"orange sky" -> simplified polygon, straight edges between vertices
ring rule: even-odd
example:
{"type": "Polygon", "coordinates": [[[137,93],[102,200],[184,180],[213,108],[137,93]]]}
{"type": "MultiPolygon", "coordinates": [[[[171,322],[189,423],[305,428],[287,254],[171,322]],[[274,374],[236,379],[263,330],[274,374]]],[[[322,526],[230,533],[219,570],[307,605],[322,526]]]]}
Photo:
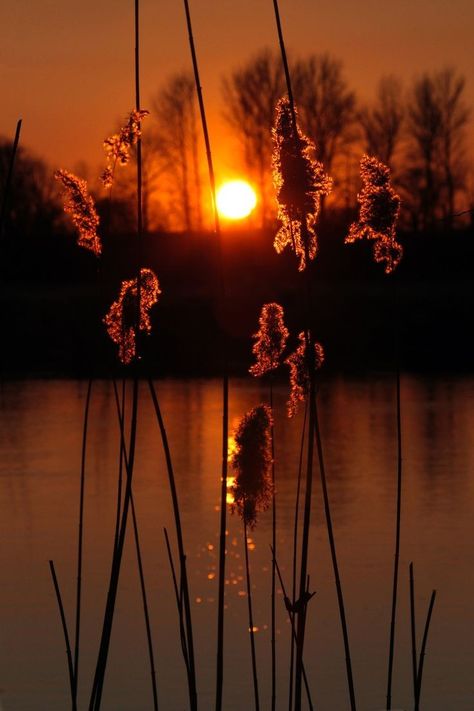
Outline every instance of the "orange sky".
{"type": "MultiPolygon", "coordinates": [[[[133,0],[83,0],[80,4],[67,0],[5,0],[0,7],[0,81],[3,95],[0,116],[0,134],[12,136],[18,116],[23,118],[22,142],[56,165],[72,169],[80,160],[95,165],[102,161],[102,141],[115,127],[117,120],[127,114],[133,103],[133,0]]],[[[327,51],[344,61],[347,79],[360,97],[369,99],[381,74],[396,73],[408,84],[415,75],[452,64],[467,77],[467,98],[474,107],[474,45],[472,38],[474,7],[472,0],[401,0],[390,4],[377,0],[333,0],[322,4],[311,0],[279,0],[288,49],[295,55],[327,51]]],[[[222,140],[220,92],[221,78],[264,46],[277,47],[272,0],[190,0],[196,41],[218,175],[233,172],[238,162],[235,146],[222,140]]],[[[142,92],[144,108],[162,81],[175,71],[191,68],[182,3],[178,0],[142,0],[142,92]]]]}

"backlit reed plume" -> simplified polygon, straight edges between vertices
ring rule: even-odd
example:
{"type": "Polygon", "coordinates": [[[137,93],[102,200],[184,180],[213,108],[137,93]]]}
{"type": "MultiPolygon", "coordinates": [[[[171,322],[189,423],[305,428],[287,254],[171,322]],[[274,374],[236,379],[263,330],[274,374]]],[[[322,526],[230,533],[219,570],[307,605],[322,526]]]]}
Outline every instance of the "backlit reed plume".
{"type": "MultiPolygon", "coordinates": [[[[128,364],[136,357],[136,345],[137,301],[137,278],[123,281],[118,299],[111,306],[104,320],[109,335],[113,341],[119,345],[119,357],[123,364],[128,364]]],[[[158,279],[150,269],[142,268],[140,272],[140,303],[139,330],[146,333],[151,332],[151,323],[149,313],[152,306],[157,302],[160,292],[158,279]]]]}
{"type": "Polygon", "coordinates": [[[278,217],[282,224],[274,240],[274,247],[279,254],[285,247],[292,246],[300,261],[298,271],[304,271],[306,264],[306,252],[310,260],[315,258],[317,250],[317,241],[315,226],[320,210],[322,196],[329,194],[332,186],[332,179],[324,172],[323,164],[311,157],[315,150],[314,144],[297,127],[296,134],[289,100],[283,97],[277,104],[275,125],[272,131],[274,147],[272,160],[274,185],[277,193],[278,217]]]}
{"type": "Polygon", "coordinates": [[[272,460],[271,447],[271,434],[272,414],[270,406],[262,404],[253,408],[242,418],[234,435],[235,449],[231,460],[231,464],[236,474],[235,482],[233,488],[234,505],[246,524],[251,527],[255,526],[258,513],[268,508],[271,501],[272,486],[270,473],[272,460]]]}
{"type": "MultiPolygon", "coordinates": [[[[304,401],[308,392],[310,383],[310,376],[309,369],[310,365],[307,350],[307,341],[304,331],[298,335],[299,343],[297,349],[283,362],[290,367],[290,383],[291,389],[290,398],[287,403],[288,416],[292,417],[297,413],[300,402],[304,401]]],[[[322,365],[324,361],[324,352],[323,348],[319,343],[315,343],[314,366],[315,370],[319,369],[322,365]]]]}
{"type": "Polygon", "coordinates": [[[127,164],[130,160],[130,148],[137,142],[141,135],[141,121],[149,115],[149,111],[145,110],[132,110],[129,116],[127,123],[115,134],[105,139],[103,146],[107,157],[107,166],[101,175],[101,180],[106,188],[110,188],[113,184],[114,170],[117,163],[123,166],[127,164]]]}
{"type": "Polygon", "coordinates": [[[280,363],[280,359],[285,347],[289,334],[289,332],[284,323],[284,310],[279,304],[274,303],[263,304],[259,320],[259,331],[252,337],[256,340],[253,346],[252,351],[256,358],[255,364],[250,367],[249,372],[255,376],[263,376],[265,373],[277,369],[280,363]]]}
{"type": "Polygon", "coordinates": [[[55,172],[54,176],[56,180],[60,181],[64,188],[64,211],[72,216],[72,220],[79,233],[78,245],[90,250],[98,257],[101,253],[102,249],[100,239],[97,234],[97,230],[99,223],[99,217],[96,211],[93,199],[89,194],[86,181],[65,170],[62,169],[55,172]]]}
{"type": "Polygon", "coordinates": [[[403,249],[396,239],[396,226],[400,210],[400,197],[395,192],[390,182],[390,169],[376,158],[365,155],[361,160],[361,177],[364,185],[357,197],[360,207],[359,221],[353,223],[345,240],[346,243],[352,243],[359,239],[367,238],[374,241],[373,250],[374,258],[376,262],[385,264],[385,273],[392,273],[398,265],[403,255],[403,249]]]}

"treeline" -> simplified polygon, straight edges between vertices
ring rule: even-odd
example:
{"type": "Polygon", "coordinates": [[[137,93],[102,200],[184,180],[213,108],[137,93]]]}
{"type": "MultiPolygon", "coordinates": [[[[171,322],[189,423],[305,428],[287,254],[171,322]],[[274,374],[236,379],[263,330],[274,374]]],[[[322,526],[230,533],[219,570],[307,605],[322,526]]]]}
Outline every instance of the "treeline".
{"type": "MultiPolygon", "coordinates": [[[[472,156],[468,157],[466,131],[471,112],[465,100],[465,79],[454,68],[445,68],[431,74],[421,74],[406,88],[396,76],[381,77],[372,104],[362,104],[346,80],[342,63],[327,54],[315,54],[293,61],[291,70],[300,124],[303,131],[315,144],[315,155],[335,181],[335,188],[327,203],[327,211],[353,208],[359,186],[359,161],[363,153],[374,155],[392,168],[394,184],[403,198],[402,227],[413,231],[451,228],[456,225],[455,214],[474,207],[472,156]]],[[[286,90],[280,57],[269,50],[263,50],[222,80],[223,116],[239,143],[241,160],[260,193],[260,226],[270,226],[275,219],[275,206],[271,164],[272,148],[272,130],[276,103],[286,90]]],[[[163,169],[172,188],[171,212],[181,229],[199,228],[197,205],[201,205],[201,178],[194,158],[199,149],[192,77],[182,74],[170,78],[155,99],[154,129],[149,140],[170,159],[163,169]]]]}
{"type": "MultiPolygon", "coordinates": [[[[362,104],[346,80],[342,63],[328,54],[314,54],[292,61],[294,91],[301,128],[315,145],[315,156],[334,179],[334,188],[325,205],[326,218],[340,220],[341,214],[350,219],[359,187],[359,161],[363,153],[374,155],[391,167],[394,185],[402,197],[401,228],[410,231],[441,231],[472,224],[474,203],[474,175],[472,159],[467,150],[467,129],[471,113],[465,98],[465,79],[454,68],[445,68],[433,73],[420,74],[405,88],[396,76],[381,77],[372,104],[362,104]]],[[[191,74],[182,73],[169,77],[150,102],[150,116],[143,125],[143,194],[145,231],[200,231],[208,226],[210,205],[204,166],[204,152],[198,121],[194,84],[191,74]]],[[[272,176],[272,130],[276,102],[286,92],[280,57],[269,50],[263,50],[222,80],[222,114],[237,145],[236,168],[241,164],[260,192],[260,204],[252,226],[268,228],[275,224],[276,214],[272,176]]],[[[66,228],[51,170],[40,160],[19,149],[5,230],[15,234],[40,233],[66,228]]],[[[135,219],[133,205],[134,187],[133,170],[117,170],[113,194],[113,209],[109,209],[109,199],[97,182],[91,184],[102,219],[102,228],[111,233],[133,231],[135,219]]],[[[0,192],[5,179],[12,144],[4,139],[0,144],[0,192]]]]}

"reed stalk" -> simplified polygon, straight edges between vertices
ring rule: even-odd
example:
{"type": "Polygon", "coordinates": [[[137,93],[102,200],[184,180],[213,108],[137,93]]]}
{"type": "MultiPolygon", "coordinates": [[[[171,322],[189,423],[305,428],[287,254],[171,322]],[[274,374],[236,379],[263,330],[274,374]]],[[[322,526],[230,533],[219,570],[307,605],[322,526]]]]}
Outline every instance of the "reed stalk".
{"type": "MultiPolygon", "coordinates": [[[[301,552],[299,599],[302,604],[298,605],[295,677],[295,711],[301,711],[302,671],[304,642],[306,618],[306,593],[310,522],[313,473],[313,437],[309,436],[308,441],[305,496],[301,552]]],[[[306,312],[307,324],[305,332],[308,357],[309,377],[309,391],[308,395],[309,411],[309,434],[313,433],[315,413],[315,388],[313,343],[309,329],[311,308],[309,264],[308,235],[304,234],[307,283],[307,293],[306,312]]],[[[273,4],[282,59],[286,81],[287,89],[295,136],[297,136],[297,128],[296,115],[290,75],[277,0],[273,0],[273,4]]],[[[306,233],[305,224],[306,220],[304,215],[301,215],[301,231],[306,233]]]]}
{"type": "MultiPolygon", "coordinates": [[[[277,560],[272,548],[272,554],[274,557],[278,576],[284,597],[285,607],[286,608],[290,623],[292,632],[292,638],[296,643],[296,635],[293,605],[287,595],[286,590],[277,560]]],[[[314,707],[312,701],[309,685],[305,669],[304,662],[302,668],[303,679],[304,681],[308,704],[311,711],[313,711],[314,707]]],[[[290,704],[292,699],[290,695],[290,704]]]]}
{"type": "Polygon", "coordinates": [[[56,595],[61,621],[66,648],[67,660],[71,693],[72,711],[77,711],[77,707],[75,689],[75,682],[73,661],[70,642],[62,599],[53,561],[51,559],[49,562],[51,574],[56,595]]]}
{"type": "Polygon", "coordinates": [[[418,663],[417,680],[414,711],[419,711],[421,694],[422,679],[427,640],[436,594],[436,590],[433,590],[431,596],[424,630],[418,663]]]}
{"type": "Polygon", "coordinates": [[[17,153],[22,123],[22,119],[19,119],[17,123],[8,169],[7,175],[0,207],[0,240],[3,236],[3,231],[7,208],[8,200],[11,188],[15,158],[17,153]]]}
{"type": "Polygon", "coordinates": [[[183,617],[183,612],[182,589],[178,589],[176,570],[171,549],[168,533],[166,528],[164,528],[164,532],[168,556],[172,577],[178,614],[180,630],[180,637],[183,656],[187,672],[189,673],[189,667],[185,628],[183,617]]]}
{"type": "Polygon", "coordinates": [[[387,710],[391,710],[392,694],[392,685],[395,635],[399,569],[401,525],[402,483],[402,440],[401,417],[401,385],[398,342],[397,301],[396,282],[393,282],[395,335],[396,383],[396,417],[397,439],[397,488],[396,511],[395,540],[394,565],[393,572],[392,598],[390,628],[388,669],[387,686],[387,710]]]}
{"type": "Polygon", "coordinates": [[[113,554],[112,564],[100,645],[89,706],[89,711],[99,711],[100,707],[112,627],[116,598],[118,587],[122,557],[132,490],[132,482],[135,456],[138,408],[138,401],[139,383],[137,374],[135,372],[133,381],[130,434],[130,442],[128,450],[128,461],[126,482],[119,534],[113,554]]]}
{"type": "MultiPolygon", "coordinates": [[[[134,538],[136,551],[140,585],[144,615],[149,659],[154,711],[158,711],[158,697],[156,679],[156,672],[148,604],[142,556],[139,535],[138,524],[132,490],[130,500],[134,538]]],[[[128,461],[126,452],[124,422],[125,398],[125,390],[123,390],[123,396],[122,403],[120,403],[118,392],[115,380],[114,379],[113,384],[120,430],[120,471],[122,471],[122,462],[126,463],[124,468],[128,469],[128,461]]],[[[120,509],[121,496],[118,499],[118,512],[120,509]]]]}
{"type": "MultiPolygon", "coordinates": [[[[229,390],[228,361],[228,348],[227,337],[224,330],[222,337],[223,380],[222,385],[222,450],[220,506],[219,561],[217,639],[216,662],[216,686],[215,707],[216,711],[222,711],[223,680],[224,638],[224,604],[225,582],[226,544],[226,510],[228,455],[228,412],[229,390]]],[[[216,190],[215,177],[210,140],[196,54],[189,4],[189,0],[184,0],[184,4],[191,56],[206,153],[213,208],[214,222],[214,229],[218,244],[220,269],[219,273],[222,302],[225,308],[227,301],[227,294],[223,253],[220,223],[216,202],[216,190]]]]}
{"type": "Polygon", "coordinates": [[[82,576],[83,552],[83,535],[84,513],[85,471],[89,415],[93,380],[89,379],[86,396],[84,415],[81,457],[80,489],[78,536],[77,569],[76,594],[75,642],[74,649],[74,698],[77,705],[79,664],[80,634],[81,614],[82,576]]]}
{"type": "Polygon", "coordinates": [[[122,441],[122,434],[124,435],[123,426],[124,428],[126,405],[126,379],[122,377],[122,385],[121,400],[119,400],[118,395],[117,386],[114,378],[113,383],[114,391],[116,402],[121,402],[121,407],[119,413],[119,422],[121,434],[119,452],[119,468],[117,488],[117,502],[116,513],[115,534],[114,538],[116,547],[119,532],[122,498],[123,476],[123,461],[124,459],[122,455],[123,446],[122,441]]]}
{"type": "Polygon", "coordinates": [[[180,565],[180,595],[182,591],[186,634],[186,642],[188,661],[187,665],[189,697],[191,711],[196,711],[198,705],[195,668],[193,633],[189,589],[186,565],[186,559],[177,491],[170,449],[166,431],[153,381],[148,379],[149,388],[160,432],[165,457],[174,515],[180,565]]]}
{"type": "Polygon", "coordinates": [[[315,434],[323,496],[325,514],[333,569],[335,581],[340,618],[343,636],[345,654],[346,672],[349,691],[350,703],[352,711],[356,710],[356,704],[349,639],[342,586],[340,577],[332,519],[328,491],[324,457],[319,422],[317,404],[317,399],[315,399],[315,434]]]}
{"type": "Polygon", "coordinates": [[[246,571],[247,591],[249,630],[251,651],[252,669],[255,706],[255,711],[259,711],[260,707],[259,700],[258,678],[256,660],[255,640],[252,601],[251,583],[248,550],[248,544],[247,523],[244,515],[243,519],[244,533],[245,563],[246,571]]]}
{"type": "MultiPolygon", "coordinates": [[[[295,504],[295,513],[293,539],[292,587],[292,599],[291,597],[292,606],[294,607],[296,600],[297,553],[298,543],[298,533],[299,511],[303,462],[304,448],[307,414],[307,401],[305,407],[301,439],[298,470],[296,499],[295,504]]],[[[291,637],[290,658],[289,698],[289,711],[292,711],[293,701],[294,658],[296,635],[294,631],[291,637]]],[[[293,616],[291,614],[292,628],[294,628],[294,623],[293,616]]],[[[280,582],[282,582],[280,574],[280,582]]]]}
{"type": "Polygon", "coordinates": [[[411,643],[412,655],[412,672],[413,678],[414,698],[416,701],[417,689],[417,658],[416,637],[415,610],[414,587],[414,576],[413,563],[411,562],[409,566],[409,576],[410,598],[411,643]]]}
{"type": "MultiPolygon", "coordinates": [[[[275,711],[276,705],[276,557],[277,551],[276,528],[276,497],[275,474],[275,454],[274,431],[274,422],[272,416],[270,428],[272,465],[271,464],[272,487],[272,565],[271,588],[271,670],[272,674],[271,681],[271,710],[275,711]]],[[[273,378],[271,375],[270,382],[270,407],[273,415],[273,378]]]]}
{"type": "MultiPolygon", "coordinates": [[[[138,403],[139,383],[138,376],[139,360],[134,363],[130,431],[130,442],[128,450],[128,461],[126,483],[124,494],[119,533],[114,550],[102,632],[96,668],[89,706],[89,711],[99,711],[100,707],[111,635],[118,586],[130,504],[132,496],[132,483],[135,459],[138,410],[138,403]]],[[[134,59],[135,81],[135,98],[136,110],[140,112],[140,46],[139,23],[139,0],[134,0],[134,25],[135,47],[134,59]]],[[[139,248],[141,248],[143,228],[141,138],[137,139],[137,235],[139,248]]],[[[139,263],[137,271],[137,299],[136,332],[138,339],[140,319],[141,287],[141,272],[139,263]]]]}

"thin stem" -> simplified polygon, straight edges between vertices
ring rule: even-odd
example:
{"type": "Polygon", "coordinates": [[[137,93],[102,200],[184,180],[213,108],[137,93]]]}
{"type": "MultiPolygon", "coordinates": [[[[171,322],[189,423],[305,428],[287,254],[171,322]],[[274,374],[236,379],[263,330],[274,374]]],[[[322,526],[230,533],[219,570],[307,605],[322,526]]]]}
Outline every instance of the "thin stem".
{"type": "Polygon", "coordinates": [[[6,218],[7,204],[12,182],[14,164],[19,142],[22,121],[20,118],[17,123],[16,130],[11,152],[7,175],[0,207],[0,240],[3,235],[4,222],[6,218]]]}
{"type": "MultiPolygon", "coordinates": [[[[132,491],[130,495],[130,499],[134,537],[137,559],[146,631],[152,689],[154,711],[158,711],[158,698],[156,680],[156,671],[155,667],[153,645],[145,580],[137,519],[132,491]]],[[[115,381],[114,382],[114,389],[117,413],[120,429],[120,440],[121,444],[120,453],[120,463],[124,462],[127,469],[128,464],[125,441],[124,424],[125,394],[125,390],[123,390],[123,395],[122,402],[120,402],[115,381]]]]}
{"type": "MultiPolygon", "coordinates": [[[[124,458],[122,454],[123,450],[123,437],[121,436],[119,452],[119,468],[117,490],[117,506],[116,513],[115,536],[115,547],[117,543],[119,531],[121,510],[122,498],[123,474],[123,462],[124,458]]],[[[119,413],[119,420],[121,431],[121,435],[124,431],[125,414],[126,404],[126,381],[124,377],[122,380],[122,388],[121,399],[119,398],[116,381],[113,378],[113,385],[116,403],[121,403],[119,413]]]]}
{"type": "Polygon", "coordinates": [[[132,490],[132,483],[135,455],[138,408],[138,396],[139,384],[136,374],[133,380],[130,438],[128,461],[126,469],[127,476],[119,534],[116,546],[114,550],[102,632],[97,663],[89,707],[89,711],[98,711],[100,707],[111,635],[115,605],[120,573],[122,557],[132,490]]]}
{"type": "MultiPolygon", "coordinates": [[[[221,711],[222,707],[224,643],[224,604],[225,582],[226,544],[226,511],[228,452],[228,411],[229,389],[228,366],[228,347],[227,336],[224,329],[222,336],[223,376],[222,389],[222,451],[221,474],[220,510],[219,556],[218,610],[217,629],[216,674],[216,696],[215,705],[216,711],[221,711]]],[[[189,0],[184,0],[184,4],[190,49],[206,153],[213,209],[215,233],[217,238],[219,253],[219,275],[223,306],[226,308],[227,294],[221,233],[219,217],[216,202],[216,191],[215,176],[208,128],[193,34],[189,4],[189,0]]]]}
{"type": "Polygon", "coordinates": [[[80,489],[79,516],[78,533],[77,574],[76,597],[75,643],[74,652],[74,698],[77,704],[79,662],[80,633],[81,613],[82,574],[83,552],[83,531],[84,509],[85,475],[85,470],[87,443],[87,438],[90,406],[93,380],[89,379],[86,397],[84,416],[81,458],[80,489]]]}
{"type": "Polygon", "coordinates": [[[51,574],[55,591],[61,620],[66,648],[67,659],[71,693],[72,706],[72,710],[76,711],[77,707],[75,691],[75,683],[73,663],[68,631],[67,626],[62,599],[56,575],[53,561],[51,559],[49,563],[51,574]]]}
{"type": "MultiPolygon", "coordinates": [[[[397,324],[395,324],[395,332],[396,342],[395,346],[396,354],[396,415],[397,437],[397,492],[396,515],[395,548],[393,578],[392,601],[390,628],[389,653],[388,666],[387,695],[387,709],[391,710],[391,696],[394,652],[396,612],[397,602],[400,547],[401,517],[402,487],[402,441],[401,418],[401,401],[400,370],[398,352],[398,347],[397,324]]],[[[396,320],[396,302],[395,304],[395,322],[396,320]]]]}
{"type": "Polygon", "coordinates": [[[189,667],[185,628],[183,618],[183,608],[182,591],[178,588],[176,572],[167,530],[165,527],[164,532],[172,577],[179,619],[180,632],[180,636],[183,656],[187,672],[189,673],[189,667]]]}
{"type": "Polygon", "coordinates": [[[429,628],[436,595],[436,590],[433,590],[431,596],[424,630],[418,665],[417,686],[415,700],[415,711],[419,711],[421,692],[423,669],[429,628]]]}
{"type": "Polygon", "coordinates": [[[409,566],[410,603],[411,636],[412,660],[413,688],[414,686],[414,698],[416,703],[417,687],[417,677],[418,673],[417,666],[416,633],[415,616],[414,582],[414,576],[413,563],[411,562],[409,566]]]}
{"type": "Polygon", "coordinates": [[[168,439],[155,388],[152,380],[148,379],[149,387],[161,436],[166,463],[175,521],[180,567],[181,582],[179,586],[182,590],[186,628],[186,638],[188,654],[188,681],[190,704],[191,711],[197,711],[197,696],[192,623],[188,580],[186,568],[186,560],[178,499],[175,479],[168,439]]]}
{"type": "Polygon", "coordinates": [[[154,659],[153,643],[152,639],[151,628],[147,598],[144,573],[137,520],[133,495],[132,492],[130,503],[131,503],[132,519],[134,534],[137,558],[142,599],[145,621],[150,668],[150,674],[152,687],[153,703],[153,707],[154,711],[158,711],[158,699],[156,679],[156,671],[154,659]]]}
{"type": "MultiPolygon", "coordinates": [[[[275,558],[276,568],[284,598],[285,608],[286,608],[291,626],[292,634],[292,639],[296,642],[296,635],[293,605],[287,595],[284,583],[276,556],[275,558]]],[[[302,671],[308,703],[311,711],[313,711],[313,705],[307,677],[304,665],[303,663],[302,671]]]]}
{"type": "Polygon", "coordinates": [[[336,588],[339,611],[344,643],[346,670],[349,692],[351,711],[356,711],[356,704],[352,670],[351,656],[343,593],[338,564],[335,539],[333,529],[331,511],[328,492],[322,443],[319,422],[317,404],[317,400],[315,397],[315,429],[314,434],[315,434],[318,456],[327,529],[336,588]]]}
{"type": "Polygon", "coordinates": [[[275,476],[275,448],[274,435],[273,412],[273,377],[270,380],[270,405],[272,413],[271,426],[272,479],[272,549],[273,553],[272,560],[271,602],[271,656],[272,678],[271,701],[271,710],[275,711],[276,705],[276,565],[275,560],[277,552],[276,529],[276,499],[275,476]]]}
{"type": "Polygon", "coordinates": [[[297,136],[297,127],[295,106],[293,94],[290,74],[286,51],[283,35],[281,22],[278,3],[278,0],[273,0],[274,11],[280,48],[284,69],[288,95],[295,136],[297,136]]]}
{"type": "Polygon", "coordinates": [[[256,661],[255,642],[253,616],[250,574],[248,550],[247,524],[246,524],[245,515],[243,519],[244,533],[245,563],[246,567],[247,591],[249,626],[253,680],[255,704],[256,711],[259,711],[259,700],[258,679],[256,661]]]}
{"type": "MultiPolygon", "coordinates": [[[[308,409],[306,400],[305,406],[300,448],[297,483],[297,489],[295,505],[294,533],[293,536],[293,554],[292,577],[292,604],[294,607],[296,600],[296,586],[297,564],[298,531],[299,509],[303,463],[304,447],[305,436],[307,416],[308,409]]],[[[292,711],[293,701],[294,658],[296,634],[293,634],[291,638],[290,659],[289,699],[289,711],[292,711]]]]}

